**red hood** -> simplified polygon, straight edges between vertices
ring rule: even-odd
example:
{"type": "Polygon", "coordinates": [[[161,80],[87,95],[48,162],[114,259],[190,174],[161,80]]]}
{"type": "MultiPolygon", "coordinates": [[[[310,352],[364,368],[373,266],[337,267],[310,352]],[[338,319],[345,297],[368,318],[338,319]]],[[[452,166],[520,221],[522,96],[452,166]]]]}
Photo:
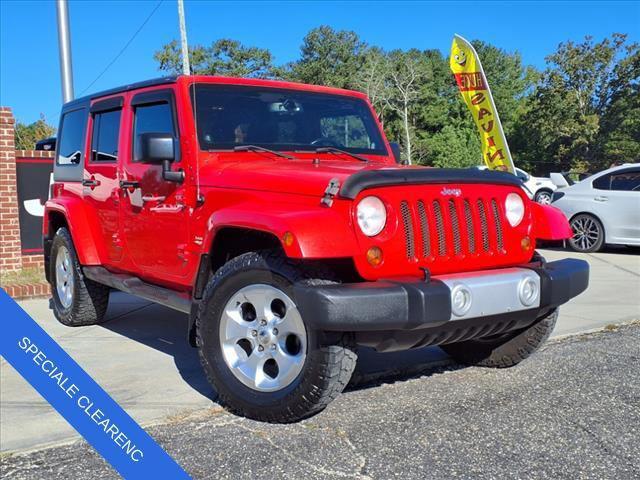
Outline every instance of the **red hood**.
{"type": "Polygon", "coordinates": [[[316,196],[322,196],[330,180],[336,178],[342,183],[349,176],[359,171],[385,168],[389,168],[389,164],[378,162],[362,163],[356,160],[342,159],[321,159],[317,164],[313,163],[311,158],[297,160],[275,159],[249,159],[245,158],[241,161],[201,162],[199,175],[201,186],[246,189],[316,196]]]}

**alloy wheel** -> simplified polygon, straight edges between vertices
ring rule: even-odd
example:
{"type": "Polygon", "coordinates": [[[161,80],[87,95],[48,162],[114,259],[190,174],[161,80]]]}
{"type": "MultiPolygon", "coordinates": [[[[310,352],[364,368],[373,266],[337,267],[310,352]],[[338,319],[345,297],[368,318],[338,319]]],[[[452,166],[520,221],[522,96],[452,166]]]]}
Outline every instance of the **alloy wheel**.
{"type": "Polygon", "coordinates": [[[293,382],[302,370],[306,356],[307,346],[307,336],[305,327],[300,314],[295,304],[287,294],[272,285],[256,284],[242,288],[231,297],[223,310],[219,328],[221,349],[225,362],[235,377],[248,387],[261,392],[272,392],[284,388],[293,382]]]}
{"type": "Polygon", "coordinates": [[[66,247],[62,246],[57,251],[55,263],[56,281],[56,289],[59,300],[64,308],[68,308],[72,305],[73,299],[74,279],[73,275],[71,257],[69,251],[66,247]]]}
{"type": "Polygon", "coordinates": [[[543,192],[539,192],[536,196],[536,202],[543,205],[547,205],[551,204],[552,196],[551,192],[544,191],[543,192]]]}
{"type": "Polygon", "coordinates": [[[585,251],[592,249],[599,242],[601,234],[602,234],[600,226],[594,218],[585,215],[581,215],[572,220],[571,224],[574,234],[570,241],[573,247],[578,250],[585,251]]]}

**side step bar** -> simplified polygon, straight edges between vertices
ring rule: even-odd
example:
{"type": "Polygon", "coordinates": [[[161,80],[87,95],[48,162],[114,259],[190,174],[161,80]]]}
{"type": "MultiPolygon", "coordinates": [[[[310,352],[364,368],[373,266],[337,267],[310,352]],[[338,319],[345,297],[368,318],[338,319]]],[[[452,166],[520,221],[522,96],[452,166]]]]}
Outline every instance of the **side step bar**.
{"type": "Polygon", "coordinates": [[[155,302],[184,313],[190,313],[191,305],[191,299],[188,294],[175,291],[147,283],[136,277],[123,274],[118,274],[112,273],[103,267],[83,267],[83,272],[86,277],[94,281],[111,287],[124,292],[155,302]]]}

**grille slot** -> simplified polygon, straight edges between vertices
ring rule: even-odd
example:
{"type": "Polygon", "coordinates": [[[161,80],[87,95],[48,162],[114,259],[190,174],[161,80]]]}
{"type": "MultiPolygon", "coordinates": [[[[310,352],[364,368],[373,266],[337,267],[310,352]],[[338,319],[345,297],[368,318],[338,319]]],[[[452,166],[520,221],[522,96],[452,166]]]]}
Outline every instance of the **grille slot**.
{"type": "Polygon", "coordinates": [[[426,209],[423,201],[419,200],[417,203],[417,207],[419,219],[422,244],[422,254],[425,259],[431,255],[431,250],[429,230],[426,209]]]}
{"type": "Polygon", "coordinates": [[[478,199],[477,204],[481,225],[482,246],[484,251],[487,252],[489,251],[489,239],[488,228],[487,215],[485,209],[484,202],[480,199],[478,199]]]}
{"type": "Polygon", "coordinates": [[[449,211],[450,219],[452,226],[453,233],[453,237],[454,255],[460,255],[462,248],[462,238],[461,240],[459,221],[458,214],[456,208],[455,201],[451,198],[448,203],[449,203],[449,211]]]}
{"type": "Polygon", "coordinates": [[[403,223],[406,242],[406,255],[408,259],[414,259],[415,255],[415,244],[413,226],[410,209],[407,201],[402,201],[400,205],[400,209],[403,223]]]}
{"type": "Polygon", "coordinates": [[[432,202],[433,207],[438,240],[438,253],[441,257],[446,255],[446,241],[443,220],[440,204],[437,200],[432,202]]]}
{"type": "Polygon", "coordinates": [[[503,250],[503,234],[501,217],[500,217],[498,204],[495,198],[491,202],[492,206],[493,214],[495,222],[497,246],[498,250],[503,250]]]}
{"type": "Polygon", "coordinates": [[[471,253],[475,253],[475,234],[473,222],[473,219],[470,202],[466,199],[464,202],[464,212],[466,225],[468,244],[470,254],[471,253]]]}

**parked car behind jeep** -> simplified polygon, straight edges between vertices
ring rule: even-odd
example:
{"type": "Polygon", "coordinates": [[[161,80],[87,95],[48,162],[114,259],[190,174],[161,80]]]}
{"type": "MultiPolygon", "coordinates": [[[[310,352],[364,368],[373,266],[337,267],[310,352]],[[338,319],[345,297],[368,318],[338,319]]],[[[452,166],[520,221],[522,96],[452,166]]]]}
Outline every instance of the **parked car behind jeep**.
{"type": "Polygon", "coordinates": [[[575,250],[582,252],[597,252],[607,244],[640,246],[640,164],[625,164],[595,174],[554,193],[552,201],[554,206],[563,211],[569,220],[574,233],[568,244],[575,250]]]}
{"type": "Polygon", "coordinates": [[[339,89],[264,80],[185,76],[143,82],[78,99],[62,106],[51,200],[46,203],[43,229],[47,277],[51,284],[56,319],[69,327],[103,323],[111,288],[117,288],[189,314],[187,338],[198,349],[201,363],[222,404],[240,415],[271,422],[294,422],[319,412],[344,389],[355,366],[358,345],[388,352],[438,344],[459,361],[493,367],[509,367],[525,359],[545,341],[555,325],[559,306],[584,291],[588,283],[588,264],[578,260],[545,261],[535,250],[536,240],[559,240],[572,236],[567,221],[559,210],[529,201],[517,176],[501,172],[399,166],[371,105],[364,94],[339,89]]]}

